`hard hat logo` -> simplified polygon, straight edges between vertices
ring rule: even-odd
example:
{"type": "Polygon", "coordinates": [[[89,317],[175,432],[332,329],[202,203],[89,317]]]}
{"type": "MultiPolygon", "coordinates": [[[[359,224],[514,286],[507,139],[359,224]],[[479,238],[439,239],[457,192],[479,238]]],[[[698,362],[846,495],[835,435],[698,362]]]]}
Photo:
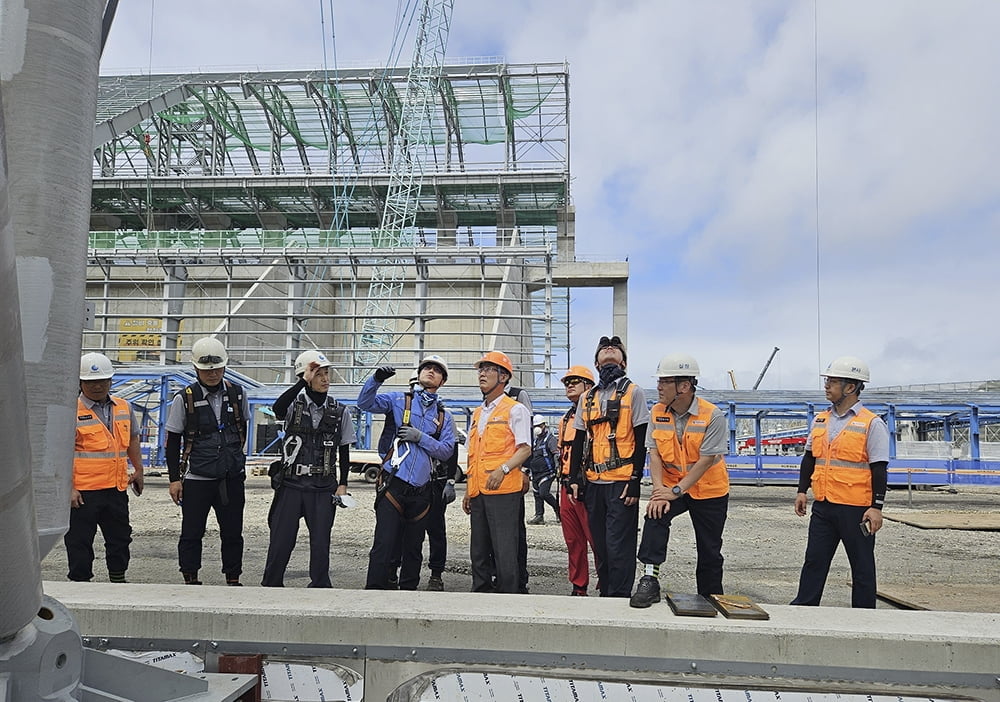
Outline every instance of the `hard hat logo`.
{"type": "Polygon", "coordinates": [[[829,364],[825,372],[821,373],[821,377],[843,378],[853,380],[858,380],[867,383],[870,379],[870,374],[868,365],[862,360],[858,358],[849,356],[843,356],[835,359],[829,364]]]}
{"type": "Polygon", "coordinates": [[[310,349],[302,352],[296,358],[294,364],[294,371],[295,375],[301,377],[311,364],[315,363],[320,368],[332,367],[332,363],[328,359],[322,352],[310,349]]]}

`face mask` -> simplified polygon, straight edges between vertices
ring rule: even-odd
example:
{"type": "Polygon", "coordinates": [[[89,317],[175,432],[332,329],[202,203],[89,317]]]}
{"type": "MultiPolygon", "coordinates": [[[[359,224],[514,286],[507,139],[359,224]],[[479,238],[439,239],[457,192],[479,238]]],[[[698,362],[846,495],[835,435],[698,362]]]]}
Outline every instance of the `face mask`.
{"type": "Polygon", "coordinates": [[[539,426],[537,426],[533,428],[533,432],[534,436],[538,437],[539,436],[543,433],[543,428],[539,426]]]}
{"type": "Polygon", "coordinates": [[[625,376],[625,371],[618,364],[610,363],[601,366],[599,370],[600,382],[600,387],[608,387],[617,380],[625,376]]]}

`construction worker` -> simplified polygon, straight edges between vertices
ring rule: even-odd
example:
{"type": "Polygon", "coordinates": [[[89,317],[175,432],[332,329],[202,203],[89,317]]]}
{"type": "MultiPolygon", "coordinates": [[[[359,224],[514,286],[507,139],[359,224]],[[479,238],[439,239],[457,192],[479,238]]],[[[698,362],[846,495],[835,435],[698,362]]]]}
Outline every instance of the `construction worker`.
{"type": "Polygon", "coordinates": [[[724,456],[728,450],[728,427],[725,415],[714,405],[696,395],[699,366],[694,358],[685,354],[672,354],[663,357],[657,367],[657,388],[659,402],[652,407],[650,429],[646,439],[653,490],[647,506],[638,557],[643,574],[630,601],[631,607],[644,608],[660,600],[659,567],[665,561],[672,520],[685,512],[689,513],[694,531],[697,553],[696,578],[697,592],[702,595],[723,594],[723,575],[722,536],[728,512],[729,482],[724,456]]]}
{"type": "Polygon", "coordinates": [[[350,468],[350,445],[354,442],[355,432],[350,412],[335,399],[328,395],[330,361],[322,352],[306,349],[295,358],[294,371],[299,380],[282,394],[273,405],[274,416],[284,423],[284,436],[282,440],[282,459],[273,465],[272,485],[275,490],[268,518],[270,540],[261,585],[267,587],[282,587],[284,575],[296,541],[300,520],[304,518],[309,534],[309,588],[330,588],[330,545],[336,507],[342,505],[339,498],[348,494],[348,476],[350,468]]]}
{"type": "Polygon", "coordinates": [[[130,557],[131,529],[129,517],[127,488],[131,486],[136,495],[141,495],[144,485],[139,426],[128,401],[110,394],[114,369],[110,360],[101,353],[86,353],[80,359],[80,393],[78,400],[69,528],[64,537],[69,567],[68,579],[72,581],[89,581],[93,578],[94,540],[99,526],[104,537],[106,561],[110,582],[125,583],[130,557]],[[128,469],[129,461],[134,469],[130,476],[128,469]]]}
{"type": "Polygon", "coordinates": [[[572,446],[576,430],[573,425],[579,400],[595,384],[593,372],[583,365],[571,366],[562,379],[567,400],[572,404],[560,420],[559,435],[561,485],[560,506],[561,525],[568,555],[568,578],[572,586],[571,596],[587,596],[589,587],[588,544],[592,553],[595,553],[585,505],[582,501],[570,499],[567,493],[567,481],[570,471],[572,446]]]}
{"type": "Polygon", "coordinates": [[[167,436],[166,455],[169,477],[169,495],[182,511],[182,522],[178,548],[179,567],[186,584],[202,585],[197,575],[202,563],[202,543],[210,510],[214,510],[219,526],[221,545],[222,570],[228,585],[241,586],[243,546],[243,517],[245,502],[245,447],[249,407],[243,387],[223,378],[229,355],[222,343],[213,337],[203,337],[194,342],[191,353],[197,380],[175,395],[170,405],[166,423],[167,436]]]}
{"type": "Polygon", "coordinates": [[[468,438],[469,444],[466,494],[463,500],[463,510],[470,515],[470,554],[472,570],[472,591],[479,592],[519,593],[527,590],[526,583],[522,583],[519,548],[519,530],[524,524],[524,501],[522,495],[527,491],[529,482],[524,465],[531,453],[531,415],[527,407],[509,397],[505,392],[515,370],[507,354],[491,350],[475,363],[483,403],[474,410],[468,438]],[[495,565],[495,585],[493,575],[495,565]]]}
{"type": "Polygon", "coordinates": [[[378,387],[397,372],[393,366],[382,366],[364,383],[357,402],[360,410],[390,415],[397,430],[392,449],[385,458],[376,491],[376,523],[366,579],[366,589],[387,589],[398,544],[402,544],[398,586],[400,590],[416,590],[419,584],[426,520],[432,500],[434,460],[445,461],[451,457],[456,444],[453,420],[436,394],[447,380],[449,367],[440,355],[424,356],[418,365],[418,389],[410,392],[377,393],[378,387]]]}
{"type": "Polygon", "coordinates": [[[798,592],[791,604],[816,606],[820,603],[831,563],[839,543],[843,543],[851,568],[852,590],[852,608],[876,608],[875,535],[882,527],[889,455],[889,436],[885,422],[861,404],[859,397],[870,377],[868,365],[856,357],[842,356],[833,360],[823,374],[826,399],[832,404],[830,408],[819,413],[814,418],[801,463],[798,490],[794,505],[796,515],[806,515],[807,491],[811,485],[814,497],[804,564],[801,571],[798,592]]]}
{"type": "Polygon", "coordinates": [[[600,592],[603,597],[629,597],[634,583],[640,485],[645,465],[645,441],[649,412],[642,389],[626,376],[627,357],[625,348],[618,335],[599,339],[595,356],[595,365],[599,373],[599,383],[581,397],[574,423],[576,432],[572,449],[569,482],[569,500],[584,500],[594,544],[600,592]]]}
{"type": "Polygon", "coordinates": [[[532,454],[527,461],[534,500],[534,516],[526,523],[532,525],[544,525],[544,505],[549,504],[554,512],[558,523],[560,519],[560,510],[557,495],[552,494],[552,487],[558,470],[558,440],[550,431],[546,419],[540,415],[534,415],[532,422],[533,426],[532,454]]]}

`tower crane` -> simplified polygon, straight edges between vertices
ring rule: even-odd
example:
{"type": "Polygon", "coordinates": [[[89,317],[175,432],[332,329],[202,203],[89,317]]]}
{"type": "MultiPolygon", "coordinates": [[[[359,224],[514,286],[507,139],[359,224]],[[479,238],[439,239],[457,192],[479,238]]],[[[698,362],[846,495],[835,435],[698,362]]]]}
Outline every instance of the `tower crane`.
{"type": "MultiPolygon", "coordinates": [[[[373,237],[373,247],[393,249],[413,243],[408,231],[414,226],[423,177],[424,153],[431,141],[431,109],[437,95],[451,22],[454,0],[424,0],[421,9],[412,61],[409,70],[390,158],[388,189],[380,227],[373,237]]],[[[373,268],[359,340],[355,347],[355,374],[361,379],[395,343],[395,318],[403,286],[403,261],[390,257],[378,262],[373,268]]]]}

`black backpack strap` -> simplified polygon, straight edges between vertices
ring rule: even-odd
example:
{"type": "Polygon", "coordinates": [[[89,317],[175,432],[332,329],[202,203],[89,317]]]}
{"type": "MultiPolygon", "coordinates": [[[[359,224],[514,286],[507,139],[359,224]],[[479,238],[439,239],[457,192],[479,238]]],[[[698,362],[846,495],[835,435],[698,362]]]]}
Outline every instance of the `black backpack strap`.
{"type": "Polygon", "coordinates": [[[247,432],[246,423],[243,416],[243,396],[242,387],[227,380],[224,380],[227,395],[230,405],[233,409],[233,414],[241,440],[241,446],[246,446],[247,432]]]}
{"type": "Polygon", "coordinates": [[[194,383],[186,387],[182,392],[184,397],[185,411],[184,448],[179,461],[182,480],[187,471],[189,457],[192,451],[195,438],[197,434],[197,421],[195,409],[195,402],[194,391],[197,390],[199,400],[203,399],[203,395],[199,383],[194,383]]]}

